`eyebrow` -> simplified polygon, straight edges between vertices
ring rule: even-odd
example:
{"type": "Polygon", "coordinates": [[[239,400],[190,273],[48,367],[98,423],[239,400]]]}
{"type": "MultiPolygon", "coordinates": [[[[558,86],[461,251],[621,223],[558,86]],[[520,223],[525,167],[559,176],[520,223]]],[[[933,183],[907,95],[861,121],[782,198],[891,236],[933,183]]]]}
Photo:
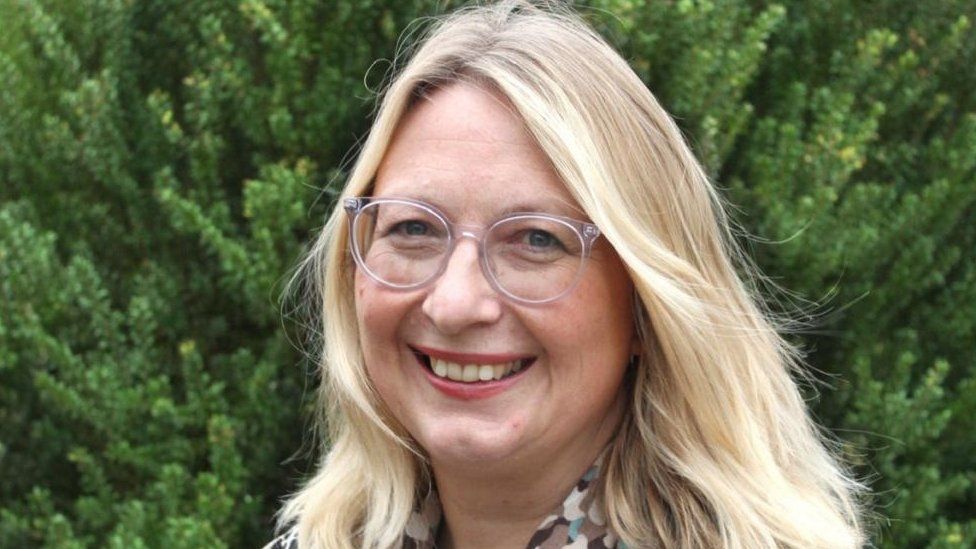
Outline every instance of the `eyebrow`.
{"type": "MultiPolygon", "coordinates": [[[[581,220],[589,221],[589,216],[582,208],[573,204],[569,200],[548,195],[538,199],[532,199],[518,198],[512,203],[493,213],[493,217],[498,218],[517,213],[543,213],[581,220]]],[[[426,203],[447,214],[451,211],[447,203],[443,202],[440,198],[405,185],[401,188],[394,184],[394,191],[383,195],[387,197],[393,197],[406,198],[426,203]]],[[[375,177],[367,188],[367,192],[371,195],[375,195],[375,177]]]]}
{"type": "MultiPolygon", "coordinates": [[[[539,213],[580,220],[589,222],[589,217],[583,210],[564,203],[566,201],[555,201],[555,203],[545,203],[521,200],[492,213],[492,219],[500,219],[517,213],[539,213]]],[[[451,218],[451,208],[441,201],[428,196],[422,196],[417,193],[398,193],[387,196],[391,197],[406,198],[429,204],[451,218]]]]}
{"type": "Polygon", "coordinates": [[[563,200],[558,200],[551,203],[542,203],[531,201],[520,201],[505,207],[497,213],[498,217],[502,217],[516,213],[545,213],[573,218],[588,217],[582,209],[567,203],[563,200]]]}

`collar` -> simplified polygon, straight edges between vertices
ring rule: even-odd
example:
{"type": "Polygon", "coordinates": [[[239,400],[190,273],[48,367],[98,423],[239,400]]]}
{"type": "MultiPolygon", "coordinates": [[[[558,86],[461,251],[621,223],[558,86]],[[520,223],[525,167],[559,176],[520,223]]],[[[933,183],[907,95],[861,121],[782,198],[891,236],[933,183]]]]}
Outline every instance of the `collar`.
{"type": "MultiPolygon", "coordinates": [[[[603,458],[602,454],[579,480],[561,504],[543,520],[527,544],[527,549],[559,549],[571,546],[576,547],[627,549],[606,524],[598,480],[603,458]]],[[[442,510],[435,490],[431,490],[410,516],[402,545],[403,549],[436,549],[435,541],[442,521],[442,510]]]]}

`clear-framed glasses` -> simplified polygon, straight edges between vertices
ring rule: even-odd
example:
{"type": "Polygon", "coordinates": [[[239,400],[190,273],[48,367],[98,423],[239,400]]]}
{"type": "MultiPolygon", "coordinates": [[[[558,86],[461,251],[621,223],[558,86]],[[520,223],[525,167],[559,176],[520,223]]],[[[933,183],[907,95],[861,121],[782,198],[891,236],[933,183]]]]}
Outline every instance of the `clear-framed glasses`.
{"type": "Polygon", "coordinates": [[[591,223],[542,213],[512,213],[483,228],[456,225],[434,207],[416,200],[387,197],[345,198],[343,205],[349,218],[350,247],[357,266],[378,283],[394,289],[415,290],[430,284],[442,274],[457,243],[466,236],[479,242],[479,260],[485,277],[496,291],[517,302],[528,304],[541,304],[557,300],[571,291],[579,281],[594,242],[600,235],[599,229],[591,223]]]}

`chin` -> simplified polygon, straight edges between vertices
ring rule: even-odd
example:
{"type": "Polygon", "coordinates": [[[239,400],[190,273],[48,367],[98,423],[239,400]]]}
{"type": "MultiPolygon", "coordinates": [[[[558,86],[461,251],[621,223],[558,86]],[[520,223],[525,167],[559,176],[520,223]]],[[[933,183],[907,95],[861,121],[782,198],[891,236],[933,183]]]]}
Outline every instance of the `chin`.
{"type": "Polygon", "coordinates": [[[430,430],[419,441],[434,462],[461,465],[493,465],[503,463],[517,454],[522,445],[522,434],[517,427],[522,422],[497,422],[487,425],[480,421],[459,421],[455,419],[448,425],[430,430]]]}

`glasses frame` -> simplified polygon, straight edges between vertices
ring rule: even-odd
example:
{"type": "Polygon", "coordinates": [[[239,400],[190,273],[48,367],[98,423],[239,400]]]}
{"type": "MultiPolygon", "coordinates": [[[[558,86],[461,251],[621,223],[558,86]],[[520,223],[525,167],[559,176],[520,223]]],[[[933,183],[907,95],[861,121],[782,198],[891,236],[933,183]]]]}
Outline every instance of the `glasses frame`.
{"type": "Polygon", "coordinates": [[[343,199],[343,207],[348,215],[349,246],[357,266],[373,280],[386,287],[397,290],[410,291],[421,289],[433,283],[443,274],[458,243],[463,238],[471,238],[477,242],[479,261],[483,275],[496,292],[517,303],[532,305],[538,305],[553,302],[566,296],[576,287],[581,278],[594,243],[601,233],[597,226],[591,223],[555,215],[537,212],[517,212],[506,215],[483,227],[476,227],[452,223],[448,217],[433,206],[414,199],[394,197],[358,197],[343,199]],[[488,263],[487,245],[485,236],[500,224],[515,219],[542,219],[562,224],[572,229],[583,244],[580,256],[580,265],[574,278],[567,288],[556,296],[539,300],[526,299],[515,295],[506,290],[497,279],[488,263]],[[367,206],[376,203],[403,204],[420,207],[441,221],[448,230],[448,241],[446,249],[438,269],[427,278],[417,283],[406,285],[393,284],[380,278],[367,267],[356,237],[356,224],[360,215],[367,206]]]}

